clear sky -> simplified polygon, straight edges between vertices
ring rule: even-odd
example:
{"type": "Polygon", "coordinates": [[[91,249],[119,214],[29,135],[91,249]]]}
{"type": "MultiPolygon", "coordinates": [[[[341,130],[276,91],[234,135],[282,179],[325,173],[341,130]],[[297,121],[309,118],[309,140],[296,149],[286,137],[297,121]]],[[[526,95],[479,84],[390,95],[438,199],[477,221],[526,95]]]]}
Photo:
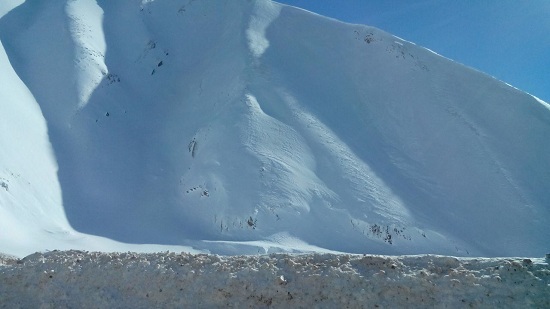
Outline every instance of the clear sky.
{"type": "Polygon", "coordinates": [[[550,0],[365,0],[275,0],[278,2],[295,6],[326,16],[332,17],[346,22],[364,24],[376,27],[435,51],[444,56],[484,72],[538,97],[550,103],[550,0]]]}

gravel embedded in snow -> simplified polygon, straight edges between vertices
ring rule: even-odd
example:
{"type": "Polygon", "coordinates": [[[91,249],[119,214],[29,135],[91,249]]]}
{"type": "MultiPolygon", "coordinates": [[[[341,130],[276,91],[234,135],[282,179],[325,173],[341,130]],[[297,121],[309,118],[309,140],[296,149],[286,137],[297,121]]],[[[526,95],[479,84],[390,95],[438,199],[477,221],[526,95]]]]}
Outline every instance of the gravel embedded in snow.
{"type": "Polygon", "coordinates": [[[336,308],[387,307],[451,307],[550,308],[550,267],[545,259],[501,258],[482,258],[470,259],[440,256],[400,256],[308,254],[304,255],[277,254],[253,256],[223,256],[166,252],[149,254],[70,251],[58,251],[45,253],[36,253],[19,260],[8,257],[0,258],[0,305],[7,308],[28,307],[57,308],[61,307],[102,308],[115,306],[133,308],[172,307],[328,307],[336,308]]]}

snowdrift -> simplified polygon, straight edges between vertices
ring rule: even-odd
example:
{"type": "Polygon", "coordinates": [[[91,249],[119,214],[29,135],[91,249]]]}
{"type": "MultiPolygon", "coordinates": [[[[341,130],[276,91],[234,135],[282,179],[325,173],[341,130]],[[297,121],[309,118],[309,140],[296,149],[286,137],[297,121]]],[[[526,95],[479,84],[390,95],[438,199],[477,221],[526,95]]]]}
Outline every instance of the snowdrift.
{"type": "Polygon", "coordinates": [[[550,306],[550,267],[543,259],[471,259],[437,256],[408,256],[398,257],[367,255],[299,255],[277,254],[266,256],[239,256],[227,257],[170,253],[143,254],[127,253],[110,254],[93,252],[68,251],[62,252],[37,253],[20,260],[6,258],[0,265],[0,294],[2,306],[12,308],[62,307],[95,308],[122,307],[140,308],[163,307],[181,307],[326,308],[393,308],[397,307],[416,308],[436,307],[441,308],[546,308],[550,306]]]}
{"type": "Polygon", "coordinates": [[[26,1],[4,2],[0,22],[0,208],[0,251],[21,256],[46,249],[129,250],[136,251],[165,249],[230,254],[311,251],[390,254],[432,253],[465,256],[543,256],[550,246],[550,106],[543,102],[499,81],[387,33],[368,26],[346,24],[270,1],[220,0],[124,0],[26,1]]]}

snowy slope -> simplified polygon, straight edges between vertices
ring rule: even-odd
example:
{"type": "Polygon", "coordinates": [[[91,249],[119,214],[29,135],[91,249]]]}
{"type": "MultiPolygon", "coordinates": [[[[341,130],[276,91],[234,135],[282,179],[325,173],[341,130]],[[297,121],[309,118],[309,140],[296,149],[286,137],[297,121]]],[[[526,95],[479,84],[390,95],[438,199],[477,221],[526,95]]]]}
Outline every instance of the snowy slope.
{"type": "MultiPolygon", "coordinates": [[[[124,243],[186,246],[218,253],[242,253],[316,250],[394,254],[431,253],[459,255],[542,255],[550,247],[550,143],[550,106],[510,86],[374,28],[343,23],[269,1],[159,0],[154,1],[60,0],[48,2],[27,0],[0,18],[0,40],[2,44],[0,104],[2,120],[0,174],[10,190],[0,190],[1,223],[9,231],[0,236],[0,251],[18,253],[62,246],[55,239],[67,232],[98,240],[94,243],[110,251],[109,239],[124,243]]],[[[73,246],[62,237],[63,248],[73,246]]]]}
{"type": "MultiPolygon", "coordinates": [[[[48,137],[48,130],[39,105],[25,84],[13,69],[6,53],[4,46],[0,43],[0,86],[0,146],[0,192],[0,224],[2,228],[0,234],[1,251],[22,256],[32,251],[56,248],[93,248],[105,250],[125,250],[154,251],[162,249],[183,250],[193,250],[187,247],[150,245],[146,246],[130,245],[90,235],[84,235],[73,230],[68,222],[63,209],[62,192],[57,175],[58,165],[48,137]]],[[[23,1],[2,2],[0,16],[23,1]]]]}
{"type": "MultiPolygon", "coordinates": [[[[164,246],[134,246],[75,232],[69,225],[62,207],[62,191],[56,174],[58,167],[48,137],[46,122],[34,97],[12,69],[3,47],[0,43],[0,65],[3,69],[0,75],[0,142],[0,192],[0,224],[2,228],[0,234],[1,251],[19,255],[24,255],[35,250],[44,250],[52,248],[94,248],[108,250],[141,250],[152,251],[168,248],[164,246]]],[[[172,246],[173,250],[181,249],[192,250],[189,248],[172,246]]]]}

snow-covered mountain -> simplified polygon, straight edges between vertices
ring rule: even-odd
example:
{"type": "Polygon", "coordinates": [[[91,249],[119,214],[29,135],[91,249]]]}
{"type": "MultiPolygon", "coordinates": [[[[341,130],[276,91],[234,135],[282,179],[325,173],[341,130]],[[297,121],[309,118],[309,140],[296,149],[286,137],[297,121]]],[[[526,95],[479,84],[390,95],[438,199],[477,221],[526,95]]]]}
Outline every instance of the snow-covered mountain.
{"type": "Polygon", "coordinates": [[[550,248],[550,105],[499,81],[373,27],[347,24],[266,0],[8,0],[0,8],[0,252],[22,255],[39,250],[62,248],[150,251],[172,249],[230,254],[283,251],[335,251],[357,253],[403,254],[424,253],[487,256],[505,255],[540,256],[550,248]]]}

